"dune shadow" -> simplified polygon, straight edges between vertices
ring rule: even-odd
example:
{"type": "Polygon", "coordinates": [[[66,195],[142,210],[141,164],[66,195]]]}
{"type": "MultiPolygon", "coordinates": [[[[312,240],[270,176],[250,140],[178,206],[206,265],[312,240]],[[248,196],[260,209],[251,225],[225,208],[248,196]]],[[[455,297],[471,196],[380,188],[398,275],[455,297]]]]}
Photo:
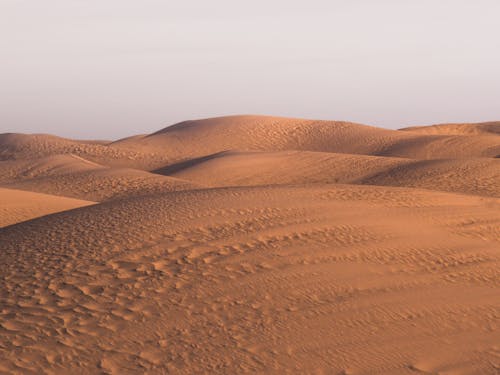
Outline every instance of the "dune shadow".
{"type": "Polygon", "coordinates": [[[153,173],[167,176],[172,174],[194,166],[201,163],[205,162],[218,157],[222,155],[228,151],[223,151],[204,156],[185,160],[165,166],[159,168],[150,172],[153,173]]]}

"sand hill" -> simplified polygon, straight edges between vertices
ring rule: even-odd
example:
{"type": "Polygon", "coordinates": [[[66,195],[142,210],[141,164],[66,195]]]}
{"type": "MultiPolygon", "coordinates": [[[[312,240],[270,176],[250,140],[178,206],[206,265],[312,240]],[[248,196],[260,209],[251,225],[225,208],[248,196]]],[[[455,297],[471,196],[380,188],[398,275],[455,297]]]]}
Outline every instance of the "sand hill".
{"type": "Polygon", "coordinates": [[[294,150],[389,156],[429,159],[439,158],[494,157],[500,154],[500,138],[477,135],[466,137],[459,136],[419,134],[415,132],[389,130],[346,122],[320,121],[262,116],[229,116],[218,118],[183,122],[166,128],[150,135],[129,138],[113,143],[113,147],[128,149],[132,148],[141,152],[169,153],[170,159],[186,159],[192,157],[199,157],[230,150],[251,151],[273,151],[294,150]]]}
{"type": "Polygon", "coordinates": [[[0,134],[0,362],[0,373],[189,373],[490,374],[499,373],[500,213],[500,141],[494,123],[447,125],[391,130],[344,122],[307,120],[259,116],[233,116],[180,123],[149,135],[139,135],[112,142],[71,140],[45,135],[0,134]]]}
{"type": "Polygon", "coordinates": [[[275,151],[296,150],[401,157],[424,159],[477,157],[495,157],[500,155],[500,138],[484,132],[466,136],[458,135],[428,134],[412,128],[412,131],[400,131],[384,129],[346,122],[310,120],[261,116],[229,116],[209,119],[182,122],[148,135],[139,135],[112,142],[77,141],[46,135],[0,134],[0,160],[4,160],[38,158],[60,154],[70,154],[79,156],[89,161],[108,166],[136,168],[146,170],[153,170],[172,163],[231,150],[250,151],[275,151]]]}
{"type": "Polygon", "coordinates": [[[281,372],[285,368],[302,373],[319,371],[387,373],[438,372],[444,369],[469,373],[494,373],[495,347],[498,341],[497,323],[500,231],[499,201],[405,189],[341,186],[332,187],[227,189],[190,191],[107,203],[31,221],[2,231],[4,292],[2,319],[3,371],[40,371],[45,368],[82,372],[166,371],[187,373],[206,372],[281,372]]]}
{"type": "Polygon", "coordinates": [[[425,160],[328,153],[292,151],[270,153],[264,152],[232,152],[220,153],[207,157],[176,164],[157,170],[156,172],[211,186],[240,186],[333,183],[365,184],[391,186],[406,186],[445,191],[500,197],[500,160],[489,158],[479,158],[463,160],[449,159],[425,160]]]}
{"type": "Polygon", "coordinates": [[[0,161],[0,182],[4,183],[10,181],[15,181],[39,177],[58,176],[74,173],[79,173],[83,172],[101,170],[106,169],[106,167],[72,154],[53,155],[39,158],[33,158],[14,160],[0,161]]]}
{"type": "Polygon", "coordinates": [[[75,155],[67,154],[46,157],[39,159],[13,160],[0,162],[0,184],[6,187],[94,201],[101,201],[154,193],[196,188],[197,184],[176,178],[158,175],[141,170],[128,168],[106,167],[89,161],[75,155]]]}
{"type": "Polygon", "coordinates": [[[20,222],[57,212],[64,211],[93,204],[94,202],[72,199],[63,197],[37,193],[26,191],[21,191],[12,189],[0,188],[0,228],[20,222]]]}
{"type": "Polygon", "coordinates": [[[445,124],[427,126],[421,126],[404,128],[400,130],[416,132],[423,134],[435,134],[458,135],[500,135],[500,122],[487,122],[483,123],[445,124]]]}
{"type": "Polygon", "coordinates": [[[7,134],[0,134],[0,160],[14,160],[31,159],[49,157],[56,155],[72,155],[81,157],[90,162],[109,166],[122,167],[137,167],[145,169],[149,168],[151,164],[160,163],[168,161],[163,155],[152,153],[145,154],[131,148],[117,148],[109,146],[109,142],[101,141],[79,141],[62,138],[49,135],[39,134],[34,135],[6,133],[7,134]]]}

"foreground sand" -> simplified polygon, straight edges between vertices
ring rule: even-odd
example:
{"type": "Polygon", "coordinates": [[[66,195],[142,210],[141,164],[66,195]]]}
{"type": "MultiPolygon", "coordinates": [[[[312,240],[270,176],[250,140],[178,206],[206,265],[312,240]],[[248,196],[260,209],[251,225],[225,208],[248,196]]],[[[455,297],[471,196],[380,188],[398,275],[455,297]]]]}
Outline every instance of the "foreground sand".
{"type": "MultiPolygon", "coordinates": [[[[0,229],[0,276],[0,373],[191,373],[460,374],[497,374],[500,370],[499,322],[500,314],[500,211],[498,159],[488,157],[499,142],[497,134],[490,134],[483,153],[475,130],[471,135],[454,136],[450,143],[475,144],[474,154],[459,159],[427,160],[297,149],[260,150],[219,153],[227,145],[214,143],[200,160],[197,147],[159,151],[157,140],[151,150],[135,148],[150,171],[135,170],[137,159],[126,169],[105,164],[111,150],[91,162],[60,155],[61,147],[39,163],[25,146],[21,151],[10,145],[0,166],[2,185],[69,196],[97,198],[101,203],[83,207],[67,206],[65,211],[38,218],[18,217],[19,224],[0,229]],[[172,160],[159,168],[159,160],[172,160]]],[[[378,147],[388,138],[385,130],[384,136],[371,142],[378,147]]],[[[124,147],[90,143],[88,148],[124,147]]],[[[397,139],[406,132],[390,133],[390,139],[397,139]]]]}

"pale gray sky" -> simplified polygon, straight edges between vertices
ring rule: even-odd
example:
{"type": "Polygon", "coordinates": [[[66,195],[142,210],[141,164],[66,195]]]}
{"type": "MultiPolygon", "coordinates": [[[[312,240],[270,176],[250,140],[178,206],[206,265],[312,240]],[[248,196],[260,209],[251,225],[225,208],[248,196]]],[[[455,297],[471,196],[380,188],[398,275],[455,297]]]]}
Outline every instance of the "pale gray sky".
{"type": "Polygon", "coordinates": [[[114,138],[153,131],[181,120],[230,114],[264,114],[353,121],[391,128],[440,122],[500,120],[500,0],[255,0],[251,1],[221,0],[0,0],[0,132],[41,132],[81,138],[114,138]]]}

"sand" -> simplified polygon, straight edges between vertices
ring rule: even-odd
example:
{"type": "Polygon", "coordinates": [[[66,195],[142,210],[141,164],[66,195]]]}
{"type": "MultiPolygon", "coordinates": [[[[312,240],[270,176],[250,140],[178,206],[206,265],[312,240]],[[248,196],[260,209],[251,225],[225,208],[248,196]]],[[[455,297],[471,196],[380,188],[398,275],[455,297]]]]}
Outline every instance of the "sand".
{"type": "Polygon", "coordinates": [[[390,186],[404,186],[496,197],[500,197],[500,159],[489,158],[447,159],[420,160],[401,158],[301,151],[284,151],[280,152],[228,152],[220,153],[196,160],[174,164],[155,172],[215,187],[228,186],[243,186],[332,183],[364,184],[390,186]]]}
{"type": "Polygon", "coordinates": [[[417,129],[394,131],[348,123],[253,116],[240,116],[185,122],[155,133],[112,142],[62,140],[53,136],[0,135],[0,225],[0,276],[0,373],[230,373],[419,374],[497,374],[500,370],[500,298],[500,160],[495,158],[500,139],[494,132],[431,133],[417,129]],[[449,144],[449,149],[438,149],[437,144],[449,144]]]}
{"type": "Polygon", "coordinates": [[[464,123],[460,124],[456,123],[452,124],[443,124],[427,126],[420,126],[404,128],[400,130],[416,132],[423,134],[434,134],[457,135],[500,135],[500,122],[487,122],[483,123],[464,123]]]}
{"type": "Polygon", "coordinates": [[[94,204],[95,202],[73,199],[57,196],[17,190],[12,189],[0,188],[0,228],[17,223],[53,213],[94,204]]]}

